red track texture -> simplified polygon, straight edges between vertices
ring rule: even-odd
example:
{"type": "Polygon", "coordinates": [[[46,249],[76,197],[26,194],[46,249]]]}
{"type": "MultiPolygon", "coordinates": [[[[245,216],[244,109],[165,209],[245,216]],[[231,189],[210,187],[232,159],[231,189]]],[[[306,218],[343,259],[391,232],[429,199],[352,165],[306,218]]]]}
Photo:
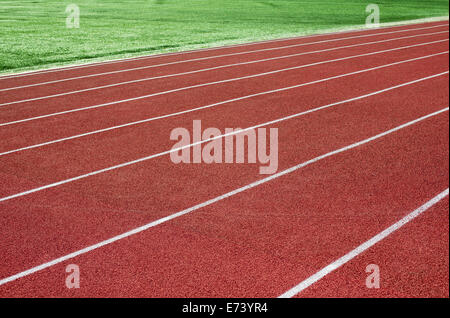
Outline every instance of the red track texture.
{"type": "Polygon", "coordinates": [[[443,22],[314,36],[95,64],[0,77],[0,297],[278,297],[447,190],[446,195],[408,223],[293,296],[298,297],[449,297],[449,213],[448,20],[443,22]],[[260,175],[258,164],[173,164],[167,154],[121,167],[117,166],[171,150],[170,132],[177,127],[192,129],[193,120],[201,120],[203,128],[245,128],[281,119],[264,127],[279,129],[279,172],[385,132],[389,133],[247,189],[242,188],[268,176],[260,175]],[[370,263],[380,266],[380,289],[367,289],[365,269],[370,263]],[[68,264],[80,266],[81,288],[69,290],[65,284],[68,264]],[[139,231],[140,227],[193,207],[190,212],[139,231]],[[288,120],[286,116],[311,111],[288,120]],[[204,70],[236,63],[240,65],[204,70]],[[158,76],[166,77],[124,83],[158,76]],[[105,88],[95,87],[123,83],[105,88]],[[226,198],[214,199],[231,192],[226,198]]]}

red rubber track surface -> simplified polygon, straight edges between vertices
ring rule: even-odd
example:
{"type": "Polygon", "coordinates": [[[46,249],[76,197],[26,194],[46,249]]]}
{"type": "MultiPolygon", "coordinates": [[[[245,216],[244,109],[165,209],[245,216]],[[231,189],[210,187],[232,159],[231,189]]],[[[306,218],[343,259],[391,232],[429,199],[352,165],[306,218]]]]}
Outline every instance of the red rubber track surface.
{"type": "MultiPolygon", "coordinates": [[[[413,47],[186,90],[143,99],[1,126],[5,123],[199,84],[225,80],[307,64],[448,39],[448,32],[305,55],[125,85],[64,96],[7,105],[11,102],[119,82],[305,52],[448,30],[448,21],[342,34],[334,34],[163,56],[0,78],[0,109],[0,153],[127,123],[186,110],[241,97],[334,77],[330,80],[232,102],[197,111],[108,131],[0,156],[0,199],[29,190],[169,150],[175,143],[169,139],[171,130],[180,126],[192,130],[192,120],[201,119],[203,128],[244,128],[418,80],[414,83],[266,126],[279,130],[279,171],[373,136],[448,107],[449,89],[448,58],[448,41],[413,47]],[[2,91],[2,89],[73,77],[196,58],[354,36],[394,31],[400,32],[219,58],[2,91]],[[405,31],[409,29],[440,26],[432,29],[405,31]]],[[[399,220],[448,188],[449,156],[449,119],[446,111],[358,147],[322,160],[283,176],[137,234],[4,284],[0,283],[0,297],[277,297],[399,220]],[[67,289],[65,284],[67,264],[78,264],[81,270],[81,289],[67,289]]],[[[26,195],[0,202],[0,281],[50,261],[227,193],[263,178],[256,164],[172,164],[169,154],[26,195]]],[[[448,297],[448,226],[448,197],[408,224],[297,295],[301,297],[448,297]],[[370,264],[379,264],[381,272],[381,289],[367,289],[365,267],[370,264]]]]}

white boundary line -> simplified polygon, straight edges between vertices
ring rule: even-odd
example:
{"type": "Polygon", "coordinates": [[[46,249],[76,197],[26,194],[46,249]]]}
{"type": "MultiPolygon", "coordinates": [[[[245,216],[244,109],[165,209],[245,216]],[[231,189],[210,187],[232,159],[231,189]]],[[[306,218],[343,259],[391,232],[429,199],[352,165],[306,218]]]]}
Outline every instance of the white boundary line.
{"type": "Polygon", "coordinates": [[[347,151],[358,147],[407,127],[415,124],[419,122],[440,114],[444,112],[448,112],[449,108],[446,108],[419,118],[379,134],[325,154],[305,162],[273,175],[252,183],[197,205],[182,211],[170,215],[129,231],[93,245],[87,247],[53,260],[0,280],[0,286],[32,274],[81,255],[113,243],[120,240],[142,232],[159,225],[197,210],[213,204],[250,189],[296,171],[307,166],[324,159],[347,151]]]}
{"type": "Polygon", "coordinates": [[[353,75],[371,71],[410,62],[437,56],[450,53],[446,51],[434,54],[392,63],[367,69],[365,69],[353,72],[322,79],[297,85],[280,89],[268,91],[246,96],[224,101],[217,103],[169,114],[145,119],[120,125],[110,127],[67,137],[29,146],[16,149],[0,153],[0,157],[10,154],[32,149],[79,138],[100,133],[131,126],[167,118],[215,107],[221,105],[250,98],[292,89],[306,86],[353,75]]]}
{"type": "Polygon", "coordinates": [[[449,73],[449,71],[433,75],[413,81],[391,87],[353,98],[323,106],[274,120],[236,131],[226,134],[221,135],[184,146],[172,149],[145,157],[106,168],[98,170],[71,178],[60,181],[19,193],[11,195],[6,197],[0,198],[0,202],[2,202],[34,193],[83,179],[106,172],[129,166],[163,156],[171,153],[176,152],[208,142],[230,136],[239,134],[243,132],[285,121],[328,108],[338,105],[355,101],[380,94],[391,90],[409,85],[444,75],[449,73]]]}
{"type": "Polygon", "coordinates": [[[350,252],[303,281],[299,284],[283,294],[278,298],[291,298],[298,294],[307,288],[342,266],[364,252],[396,231],[423,213],[449,195],[449,189],[447,189],[426,203],[403,218],[399,221],[362,244],[350,252]]]}
{"type": "MultiPolygon", "coordinates": [[[[322,50],[310,51],[287,55],[244,62],[230,64],[184,72],[145,78],[121,82],[78,90],[38,97],[3,103],[0,106],[7,106],[15,104],[28,102],[69,95],[102,89],[114,87],[147,81],[174,77],[199,73],[209,71],[245,65],[258,63],[301,56],[306,55],[327,52],[341,49],[350,48],[394,41],[403,39],[412,38],[447,33],[450,31],[437,32],[403,37],[378,41],[331,48],[322,50]]],[[[10,88],[0,89],[0,92],[14,90],[23,88],[55,83],[62,81],[67,81],[65,80],[60,80],[14,87],[10,88]]],[[[438,41],[434,41],[426,43],[438,43],[438,41]]]]}
{"type": "MultiPolygon", "coordinates": [[[[349,38],[338,39],[292,45],[288,46],[265,49],[235,53],[225,54],[214,56],[198,58],[152,65],[137,67],[126,69],[105,72],[67,78],[25,85],[11,87],[0,89],[0,92],[22,89],[25,88],[41,86],[69,81],[115,74],[134,71],[173,65],[215,59],[232,56],[242,55],[261,52],[278,50],[321,43],[344,40],[349,38]]],[[[449,33],[448,29],[447,31],[443,31],[396,38],[363,43],[359,43],[352,45],[337,47],[309,52],[300,53],[296,55],[290,55],[293,56],[297,56],[314,53],[325,52],[346,48],[368,45],[393,41],[424,36],[428,36],[436,34],[449,33]]],[[[366,36],[357,36],[360,37],[368,37],[366,36]]]]}
{"type": "MultiPolygon", "coordinates": [[[[200,84],[169,90],[136,97],[127,99],[100,104],[78,108],[71,109],[64,111],[42,115],[34,117],[31,117],[19,120],[15,120],[10,122],[0,123],[0,127],[16,124],[57,116],[82,111],[114,105],[139,100],[146,99],[152,97],[164,95],[197,88],[221,84],[247,79],[276,74],[282,72],[305,68],[333,62],[336,62],[354,58],[373,55],[383,53],[399,50],[427,45],[449,41],[446,39],[436,41],[401,47],[381,51],[373,52],[337,59],[324,61],[278,70],[241,77],[214,82],[200,84]]],[[[445,53],[447,52],[441,52],[438,54],[445,53]]]]}
{"type": "Polygon", "coordinates": [[[439,25],[435,27],[448,25],[448,16],[438,17],[387,23],[383,23],[381,27],[377,28],[367,28],[363,25],[359,26],[351,26],[350,28],[336,31],[332,30],[329,33],[326,29],[322,33],[290,37],[260,41],[213,47],[196,49],[178,52],[172,52],[166,53],[125,58],[121,58],[95,62],[88,62],[80,64],[65,65],[22,72],[17,73],[7,74],[0,76],[0,81],[4,79],[16,78],[69,70],[106,65],[111,64],[130,62],[146,59],[163,58],[169,56],[206,52],[204,51],[231,49],[237,47],[259,45],[283,41],[292,41],[324,36],[329,36],[342,34],[366,32],[390,29],[396,29],[405,27],[404,32],[410,29],[406,27],[412,27],[429,23],[433,23],[447,21],[447,24],[439,25]]]}

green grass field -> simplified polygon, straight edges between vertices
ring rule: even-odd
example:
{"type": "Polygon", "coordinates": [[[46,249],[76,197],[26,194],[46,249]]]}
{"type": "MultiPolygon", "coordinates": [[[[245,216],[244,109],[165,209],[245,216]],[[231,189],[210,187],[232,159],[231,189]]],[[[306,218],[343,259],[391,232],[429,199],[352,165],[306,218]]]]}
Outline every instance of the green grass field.
{"type": "Polygon", "coordinates": [[[15,72],[27,69],[42,68],[54,65],[68,64],[174,51],[211,46],[314,33],[363,25],[366,17],[365,6],[370,3],[377,3],[381,8],[381,23],[448,15],[449,4],[447,0],[298,0],[137,0],[60,0],[10,1],[0,0],[0,72],[15,72]],[[77,4],[81,9],[80,29],[68,29],[65,24],[66,18],[65,7],[71,3],[77,4]]]}

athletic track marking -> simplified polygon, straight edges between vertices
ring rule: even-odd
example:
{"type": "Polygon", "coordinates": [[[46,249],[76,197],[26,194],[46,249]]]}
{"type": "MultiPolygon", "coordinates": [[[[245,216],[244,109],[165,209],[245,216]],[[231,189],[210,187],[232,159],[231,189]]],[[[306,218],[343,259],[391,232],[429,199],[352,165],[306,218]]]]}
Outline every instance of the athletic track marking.
{"type": "Polygon", "coordinates": [[[307,288],[342,266],[390,235],[423,213],[449,195],[449,189],[447,189],[426,203],[403,218],[399,221],[362,244],[345,255],[308,278],[279,297],[280,298],[291,298],[300,293],[307,288]]]}
{"type": "MultiPolygon", "coordinates": [[[[175,219],[291,173],[322,160],[361,146],[415,124],[448,112],[449,108],[447,107],[360,141],[324,154],[272,175],[243,186],[236,184],[237,189],[211,199],[204,197],[206,201],[181,211],[185,206],[177,208],[178,212],[161,218],[118,235],[109,234],[110,238],[91,245],[93,243],[79,244],[87,247],[77,250],[77,245],[70,249],[76,251],[68,254],[69,249],[52,256],[65,255],[34,267],[32,263],[22,267],[29,269],[0,280],[0,286],[43,270],[65,261],[87,253],[175,219]]],[[[175,149],[166,151],[57,182],[5,197],[0,198],[1,202],[24,196],[109,171],[132,165],[190,147],[244,132],[253,129],[285,121],[339,105],[359,100],[449,74],[448,70],[444,72],[424,77],[363,95],[318,107],[243,129],[239,131],[222,135],[175,149]]],[[[112,130],[180,115],[229,103],[323,82],[348,76],[410,62],[448,54],[448,50],[428,55],[409,59],[309,82],[232,99],[204,106],[123,124],[29,146],[0,153],[1,156],[112,130]]],[[[299,293],[350,261],[423,213],[449,195],[448,188],[438,195],[394,224],[327,266],[281,295],[280,298],[293,297],[299,293]]],[[[189,89],[272,74],[365,56],[439,43],[448,42],[448,38],[442,40],[412,45],[329,60],[237,78],[176,89],[119,101],[18,120],[0,124],[1,127],[83,110],[111,105],[189,89]]],[[[78,93],[104,88],[157,79],[198,73],[218,69],[286,58],[353,47],[436,34],[448,33],[450,31],[443,31],[373,42],[363,43],[318,51],[306,52],[278,57],[214,67],[205,69],[141,79],[97,87],[0,104],[4,106],[78,93]]],[[[141,57],[111,61],[11,75],[0,78],[0,80],[15,79],[29,76],[118,63],[123,63],[140,60],[159,58],[167,56],[218,50],[237,47],[323,36],[327,34],[305,37],[275,40],[193,51],[141,57]]],[[[321,41],[235,53],[225,54],[205,58],[186,60],[176,62],[95,74],[78,78],[82,78],[126,72],[138,69],[184,63],[192,61],[253,53],[314,44],[340,41],[346,39],[361,38],[380,35],[443,27],[448,27],[448,23],[428,27],[362,35],[354,37],[338,38],[321,41]]],[[[77,78],[67,78],[66,79],[2,89],[0,91],[12,91],[16,89],[45,85],[49,83],[72,80],[77,78]]],[[[370,30],[355,30],[345,32],[376,31],[375,28],[370,30]]],[[[44,259],[34,264],[47,261],[44,259]]],[[[15,271],[21,271],[21,266],[15,271]]],[[[127,229],[121,229],[119,233],[127,229]]]]}
{"type": "MultiPolygon", "coordinates": [[[[319,161],[361,146],[427,119],[449,111],[448,107],[419,118],[374,136],[333,151],[312,159],[290,168],[225,194],[190,208],[157,220],[132,230],[77,251],[11,276],[0,280],[0,286],[18,279],[32,274],[91,251],[144,231],[156,226],[192,212],[240,193],[280,177],[286,175],[319,161]]],[[[391,227],[384,232],[370,241],[375,240],[380,240],[386,236],[393,232],[391,227]]],[[[419,212],[422,213],[423,207],[411,214],[413,216],[419,212]]],[[[366,250],[371,243],[363,244],[366,250]]],[[[294,293],[291,291],[284,295],[285,296],[294,293]]],[[[430,203],[425,205],[427,210],[430,203]]],[[[448,195],[448,190],[443,194],[448,195]]],[[[404,223],[405,219],[403,219],[400,224],[404,223]]],[[[299,287],[294,287],[296,292],[299,287]]],[[[406,219],[407,220],[412,216],[407,216],[406,219]]],[[[394,225],[394,227],[399,227],[399,225],[394,225]]],[[[320,272],[322,276],[324,272],[320,272]]]]}
{"type": "MultiPolygon", "coordinates": [[[[0,156],[4,156],[10,154],[41,147],[53,144],[75,139],[87,136],[122,128],[127,127],[176,116],[222,105],[242,100],[264,95],[271,94],[292,89],[302,87],[327,81],[334,79],[341,78],[353,75],[380,69],[409,62],[423,59],[449,53],[448,51],[421,57],[402,61],[388,64],[372,68],[357,71],[314,81],[297,85],[250,95],[216,103],[188,110],[142,120],[106,128],[72,136],[46,142],[16,149],[0,153],[0,156]]],[[[398,85],[378,92],[384,92],[393,89],[409,85],[439,76],[447,74],[448,72],[438,74],[434,75],[398,85]]],[[[311,109],[313,110],[319,110],[329,105],[311,109]]],[[[371,94],[365,95],[362,97],[371,96],[371,94]]],[[[344,103],[348,101],[338,102],[340,103],[344,103]]]]}
{"type": "Polygon", "coordinates": [[[380,94],[397,88],[402,87],[426,80],[444,75],[450,73],[448,71],[437,74],[428,77],[405,83],[360,96],[342,101],[330,104],[292,115],[267,122],[230,133],[207,139],[181,147],[176,148],[128,162],[117,165],[92,172],[68,179],[50,184],[12,195],[6,197],[0,198],[0,202],[6,201],[12,199],[59,186],[65,184],[80,180],[91,176],[125,167],[159,157],[188,148],[215,140],[234,135],[250,130],[255,129],[302,116],[311,113],[338,105],[362,99],[380,94]]]}
{"type": "MultiPolygon", "coordinates": [[[[51,117],[99,108],[134,101],[145,99],[152,97],[164,95],[188,90],[198,88],[221,84],[233,82],[241,80],[276,74],[281,72],[310,67],[333,62],[346,60],[360,57],[373,55],[392,51],[438,43],[446,42],[448,39],[418,44],[417,45],[409,46],[374,52],[358,55],[337,59],[318,62],[274,71],[251,75],[219,81],[194,85],[146,95],[116,101],[78,108],[70,109],[70,110],[53,113],[4,123],[0,123],[0,127],[51,117]]],[[[447,51],[437,53],[436,55],[448,53],[447,51]]],[[[294,86],[287,89],[298,87],[299,86],[294,86]]],[[[413,59],[405,61],[412,61],[413,59]]],[[[395,62],[391,64],[395,65],[395,62]]]]}

